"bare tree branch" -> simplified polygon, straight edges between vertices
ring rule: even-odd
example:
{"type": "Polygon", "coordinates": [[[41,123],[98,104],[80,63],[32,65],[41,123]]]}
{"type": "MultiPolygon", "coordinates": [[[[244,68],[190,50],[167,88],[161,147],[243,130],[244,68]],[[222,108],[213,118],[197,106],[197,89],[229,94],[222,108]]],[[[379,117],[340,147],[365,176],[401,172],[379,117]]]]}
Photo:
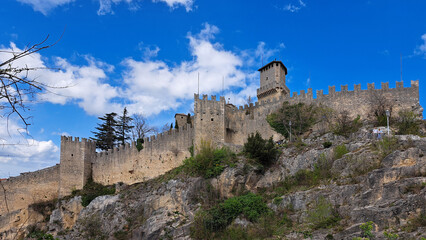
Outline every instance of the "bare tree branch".
{"type": "Polygon", "coordinates": [[[28,121],[29,117],[24,114],[29,108],[26,103],[33,101],[36,95],[46,90],[46,88],[53,88],[34,78],[29,77],[29,73],[35,71],[45,69],[49,69],[51,68],[39,67],[31,67],[27,65],[23,66],[14,66],[14,63],[23,58],[53,46],[58,43],[62,36],[54,44],[46,44],[49,37],[49,34],[41,42],[31,45],[26,46],[24,50],[2,50],[1,52],[12,56],[3,62],[0,62],[0,106],[1,114],[8,117],[13,114],[17,114],[24,124],[26,129],[30,124],[28,121]]]}
{"type": "Polygon", "coordinates": [[[133,141],[137,141],[137,139],[143,139],[148,134],[154,132],[154,131],[153,127],[149,126],[145,117],[141,114],[135,114],[131,117],[133,118],[132,123],[132,124],[134,127],[132,129],[132,135],[133,141]]]}

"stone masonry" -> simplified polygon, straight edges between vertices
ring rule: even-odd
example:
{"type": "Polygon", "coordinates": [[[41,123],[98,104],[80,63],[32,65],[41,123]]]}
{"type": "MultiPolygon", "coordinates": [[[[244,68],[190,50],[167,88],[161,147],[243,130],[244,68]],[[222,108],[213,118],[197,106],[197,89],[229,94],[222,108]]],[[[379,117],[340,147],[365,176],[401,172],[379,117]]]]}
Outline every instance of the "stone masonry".
{"type": "Polygon", "coordinates": [[[96,152],[95,143],[91,140],[68,137],[61,137],[61,146],[60,165],[30,173],[26,173],[0,182],[0,216],[25,208],[30,204],[62,197],[70,194],[72,190],[81,189],[90,177],[96,182],[103,184],[114,184],[120,182],[130,184],[143,181],[160,175],[182,164],[183,160],[190,156],[189,148],[193,146],[197,147],[201,141],[209,141],[217,146],[228,146],[233,147],[243,145],[248,135],[257,131],[265,138],[273,137],[276,141],[282,137],[272,129],[266,121],[266,116],[276,110],[286,101],[293,103],[321,104],[329,107],[337,111],[348,110],[352,116],[360,115],[363,120],[369,118],[371,98],[378,95],[385,97],[394,104],[393,112],[396,113],[402,109],[412,110],[421,115],[422,109],[419,104],[419,81],[411,81],[411,87],[404,87],[402,82],[396,82],[396,88],[390,89],[388,83],[382,83],[381,88],[377,90],[373,84],[368,84],[367,90],[362,90],[360,85],[355,85],[353,91],[349,91],[347,85],[341,86],[340,92],[336,92],[335,87],[329,87],[328,94],[324,94],[322,90],[317,90],[315,99],[311,88],[306,93],[303,89],[299,94],[295,92],[290,97],[290,91],[284,82],[288,70],[281,61],[274,61],[260,68],[260,87],[257,91],[259,101],[248,105],[237,107],[231,104],[227,104],[224,97],[211,96],[203,95],[201,100],[198,94],[194,94],[194,115],[192,119],[192,124],[187,124],[183,115],[178,128],[144,139],[144,150],[138,151],[135,143],[128,144],[103,152],[96,152]]]}

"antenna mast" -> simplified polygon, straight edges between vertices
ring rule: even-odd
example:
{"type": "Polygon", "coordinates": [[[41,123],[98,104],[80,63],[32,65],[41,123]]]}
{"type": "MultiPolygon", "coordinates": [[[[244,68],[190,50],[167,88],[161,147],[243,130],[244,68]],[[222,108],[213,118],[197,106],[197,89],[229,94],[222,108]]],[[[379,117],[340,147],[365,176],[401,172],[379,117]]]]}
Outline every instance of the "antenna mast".
{"type": "Polygon", "coordinates": [[[222,84],[222,96],[224,96],[224,77],[223,75],[222,84]]]}
{"type": "Polygon", "coordinates": [[[400,75],[401,79],[401,83],[403,81],[402,72],[402,52],[400,55],[400,71],[401,77],[400,75]]]}

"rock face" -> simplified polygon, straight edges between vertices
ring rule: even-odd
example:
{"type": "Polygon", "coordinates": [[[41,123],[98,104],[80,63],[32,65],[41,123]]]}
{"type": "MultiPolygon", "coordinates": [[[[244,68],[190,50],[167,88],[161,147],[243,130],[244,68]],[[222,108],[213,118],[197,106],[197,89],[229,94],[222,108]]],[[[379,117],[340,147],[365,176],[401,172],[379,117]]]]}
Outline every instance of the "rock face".
{"type": "MultiPolygon", "coordinates": [[[[331,228],[311,229],[309,233],[295,229],[271,238],[300,239],[307,237],[314,239],[351,239],[362,235],[361,224],[372,221],[373,232],[377,239],[385,239],[384,231],[397,233],[401,239],[419,239],[426,236],[425,218],[426,214],[426,139],[412,136],[398,136],[394,144],[387,149],[383,149],[373,140],[363,137],[351,141],[326,135],[323,139],[309,140],[309,145],[302,148],[291,147],[282,149],[283,153],[275,165],[263,171],[243,158],[233,167],[227,167],[218,178],[206,179],[183,176],[158,178],[147,182],[123,187],[116,195],[98,197],[85,208],[81,207],[81,197],[61,201],[50,215],[46,228],[59,239],[190,239],[190,231],[196,212],[201,208],[201,202],[211,199],[226,199],[248,191],[260,194],[266,190],[273,193],[277,186],[287,178],[298,174],[300,170],[314,170],[321,158],[330,160],[331,177],[316,185],[301,189],[296,189],[273,199],[266,199],[269,207],[275,212],[287,211],[289,220],[302,229],[309,229],[308,216],[319,199],[323,199],[333,207],[339,216],[338,225],[331,228]],[[335,160],[335,153],[337,145],[344,145],[349,152],[335,160]],[[333,146],[325,149],[321,142],[333,140],[333,146]],[[384,150],[390,152],[383,155],[384,150]]],[[[242,216],[235,220],[234,224],[249,229],[253,224],[242,216]]],[[[43,221],[43,215],[37,215],[39,219],[32,222],[43,221]]],[[[4,231],[4,239],[12,239],[4,231]]]]}

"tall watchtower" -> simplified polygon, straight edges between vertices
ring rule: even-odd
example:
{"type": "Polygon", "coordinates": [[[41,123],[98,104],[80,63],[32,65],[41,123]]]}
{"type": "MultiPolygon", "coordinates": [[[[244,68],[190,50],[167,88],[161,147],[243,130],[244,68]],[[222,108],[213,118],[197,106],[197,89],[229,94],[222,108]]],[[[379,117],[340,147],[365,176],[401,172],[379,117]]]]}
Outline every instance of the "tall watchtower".
{"type": "Polygon", "coordinates": [[[62,136],[61,139],[60,168],[59,197],[67,196],[71,194],[72,190],[78,190],[83,188],[87,181],[91,176],[91,165],[96,153],[96,145],[93,141],[83,138],[80,142],[80,139],[76,137],[74,140],[70,137],[62,136]]]}
{"type": "Polygon", "coordinates": [[[285,83],[285,77],[287,74],[287,69],[284,64],[280,61],[274,60],[259,69],[260,75],[260,87],[257,91],[257,96],[258,100],[265,100],[279,96],[284,95],[284,96],[290,94],[290,90],[285,83]]]}

